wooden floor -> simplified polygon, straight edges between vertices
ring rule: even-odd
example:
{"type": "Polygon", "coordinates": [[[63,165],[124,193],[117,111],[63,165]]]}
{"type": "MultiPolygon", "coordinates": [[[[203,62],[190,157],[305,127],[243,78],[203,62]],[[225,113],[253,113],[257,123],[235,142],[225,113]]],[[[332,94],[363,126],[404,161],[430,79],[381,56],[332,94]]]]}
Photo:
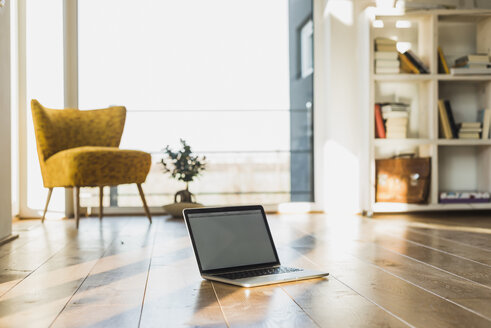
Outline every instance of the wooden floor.
{"type": "Polygon", "coordinates": [[[0,247],[0,327],[171,327],[190,326],[221,327],[231,326],[326,327],[491,327],[491,215],[482,216],[459,214],[422,217],[392,216],[370,219],[354,216],[295,215],[269,216],[269,221],[283,264],[325,269],[330,273],[329,278],[247,289],[203,281],[200,277],[184,224],[181,220],[157,217],[151,226],[145,217],[105,218],[101,224],[97,218],[83,219],[77,232],[74,220],[48,221],[43,225],[38,221],[19,221],[13,225],[20,238],[0,247]]]}

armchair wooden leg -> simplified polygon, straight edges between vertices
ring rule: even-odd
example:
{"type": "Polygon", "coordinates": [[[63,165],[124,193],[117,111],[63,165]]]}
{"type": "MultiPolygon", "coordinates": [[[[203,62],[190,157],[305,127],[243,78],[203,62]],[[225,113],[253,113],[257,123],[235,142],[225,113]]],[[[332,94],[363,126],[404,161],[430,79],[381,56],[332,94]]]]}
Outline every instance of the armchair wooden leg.
{"type": "Polygon", "coordinates": [[[99,219],[102,220],[103,214],[103,191],[104,187],[102,186],[100,186],[99,189],[99,219]]]}
{"type": "Polygon", "coordinates": [[[76,186],[73,188],[74,198],[74,213],[76,222],[76,226],[77,230],[79,228],[80,210],[80,196],[79,198],[80,192],[80,187],[76,186]]]}
{"type": "Polygon", "coordinates": [[[48,207],[50,200],[52,194],[53,188],[49,188],[48,192],[47,199],[44,210],[42,218],[42,223],[44,223],[45,217],[48,207]]]}
{"type": "Polygon", "coordinates": [[[145,211],[148,218],[150,222],[151,223],[152,223],[152,219],[147,205],[143,191],[141,184],[138,183],[137,185],[144,208],[145,211]]]}

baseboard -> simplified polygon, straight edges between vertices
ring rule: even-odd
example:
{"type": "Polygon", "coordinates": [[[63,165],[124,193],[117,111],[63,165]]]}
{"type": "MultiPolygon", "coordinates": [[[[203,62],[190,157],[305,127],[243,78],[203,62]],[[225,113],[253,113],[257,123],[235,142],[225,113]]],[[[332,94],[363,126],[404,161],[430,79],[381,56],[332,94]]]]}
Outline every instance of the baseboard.
{"type": "MultiPolygon", "coordinates": [[[[143,207],[133,207],[103,207],[103,215],[116,215],[114,216],[121,215],[141,215],[145,216],[146,214],[143,207]]],[[[150,210],[151,215],[165,215],[166,213],[163,207],[149,207],[149,212],[150,210]]],[[[92,207],[90,210],[90,216],[98,216],[99,212],[99,207],[92,207]]]]}
{"type": "Polygon", "coordinates": [[[0,240],[0,246],[1,246],[14,240],[18,238],[20,236],[17,234],[10,234],[10,235],[5,237],[1,239],[0,240]]]}

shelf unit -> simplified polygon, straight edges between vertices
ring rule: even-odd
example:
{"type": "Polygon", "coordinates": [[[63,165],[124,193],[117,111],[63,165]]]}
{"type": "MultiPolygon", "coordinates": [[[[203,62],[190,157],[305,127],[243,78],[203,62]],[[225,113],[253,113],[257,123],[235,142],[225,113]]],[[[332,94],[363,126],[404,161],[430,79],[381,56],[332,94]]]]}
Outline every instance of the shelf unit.
{"type": "Polygon", "coordinates": [[[368,122],[364,132],[366,136],[363,147],[364,152],[362,174],[362,207],[365,213],[447,210],[491,209],[491,203],[441,204],[438,196],[441,191],[453,191],[470,190],[491,191],[491,140],[475,140],[443,139],[439,137],[438,98],[450,99],[456,122],[477,121],[477,110],[491,107],[491,75],[455,76],[438,73],[437,49],[440,45],[450,66],[456,58],[473,53],[491,53],[491,10],[444,10],[403,13],[399,11],[390,11],[379,12],[370,7],[363,13],[360,31],[361,57],[361,89],[360,106],[363,110],[364,122],[368,122]],[[431,178],[428,204],[375,203],[375,159],[387,158],[410,149],[416,150],[419,156],[431,157],[431,178]],[[430,69],[430,74],[374,74],[374,40],[378,37],[388,37],[397,39],[399,47],[409,48],[418,55],[430,69]],[[408,132],[408,139],[375,139],[374,105],[378,102],[395,101],[409,100],[411,104],[408,132]]]}

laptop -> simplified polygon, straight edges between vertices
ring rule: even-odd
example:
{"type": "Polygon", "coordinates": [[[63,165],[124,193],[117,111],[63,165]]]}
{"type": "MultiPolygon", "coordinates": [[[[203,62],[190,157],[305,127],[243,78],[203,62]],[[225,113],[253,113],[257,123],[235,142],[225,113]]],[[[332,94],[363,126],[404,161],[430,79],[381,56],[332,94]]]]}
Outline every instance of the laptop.
{"type": "Polygon", "coordinates": [[[191,240],[201,276],[206,279],[244,287],[251,287],[328,276],[326,272],[287,267],[281,266],[263,207],[259,205],[253,206],[239,206],[227,207],[183,209],[183,215],[191,240]]]}

